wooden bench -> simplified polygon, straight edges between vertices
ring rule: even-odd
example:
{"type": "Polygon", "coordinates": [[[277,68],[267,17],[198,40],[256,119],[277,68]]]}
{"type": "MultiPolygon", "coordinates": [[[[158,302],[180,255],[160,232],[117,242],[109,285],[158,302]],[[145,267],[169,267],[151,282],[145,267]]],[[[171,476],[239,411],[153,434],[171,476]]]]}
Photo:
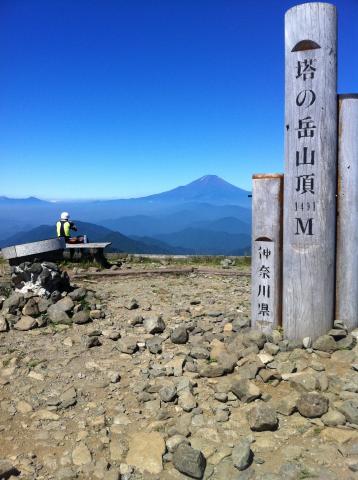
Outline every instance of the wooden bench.
{"type": "Polygon", "coordinates": [[[75,258],[80,260],[85,259],[89,259],[98,263],[105,267],[109,267],[109,263],[106,258],[104,254],[104,249],[111,245],[111,242],[93,242],[89,243],[78,243],[76,244],[66,243],[66,247],[64,251],[64,256],[66,259],[66,252],[69,252],[69,256],[71,260],[75,259],[75,258]]]}

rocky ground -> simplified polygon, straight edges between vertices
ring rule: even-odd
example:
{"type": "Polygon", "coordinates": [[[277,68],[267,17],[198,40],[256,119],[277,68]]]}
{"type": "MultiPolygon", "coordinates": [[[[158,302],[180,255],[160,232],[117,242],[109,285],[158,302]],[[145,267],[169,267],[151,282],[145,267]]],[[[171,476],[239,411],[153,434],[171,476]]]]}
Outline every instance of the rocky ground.
{"type": "Polygon", "coordinates": [[[333,330],[311,345],[310,339],[296,343],[283,340],[279,330],[267,336],[249,329],[250,282],[247,276],[222,276],[198,274],[76,279],[76,289],[69,293],[65,275],[53,273],[58,290],[52,290],[47,272],[51,267],[37,267],[36,274],[47,278],[40,286],[47,291],[27,292],[23,287],[26,275],[19,271],[15,280],[22,291],[1,300],[0,331],[0,478],[47,479],[93,479],[162,480],[196,478],[224,480],[299,480],[312,478],[326,480],[352,480],[358,477],[358,351],[356,340],[358,332],[348,335],[343,325],[337,322],[333,330]]]}

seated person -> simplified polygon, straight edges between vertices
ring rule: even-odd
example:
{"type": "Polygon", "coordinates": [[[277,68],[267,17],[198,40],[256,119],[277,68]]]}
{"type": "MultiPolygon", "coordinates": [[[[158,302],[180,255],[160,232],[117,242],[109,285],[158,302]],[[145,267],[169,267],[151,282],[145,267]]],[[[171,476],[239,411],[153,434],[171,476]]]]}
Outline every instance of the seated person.
{"type": "Polygon", "coordinates": [[[77,227],[74,223],[69,221],[70,216],[68,212],[62,212],[60,219],[56,224],[57,230],[57,236],[65,238],[66,243],[76,244],[77,243],[85,243],[85,239],[83,236],[75,237],[71,237],[70,230],[77,231],[77,227]]]}

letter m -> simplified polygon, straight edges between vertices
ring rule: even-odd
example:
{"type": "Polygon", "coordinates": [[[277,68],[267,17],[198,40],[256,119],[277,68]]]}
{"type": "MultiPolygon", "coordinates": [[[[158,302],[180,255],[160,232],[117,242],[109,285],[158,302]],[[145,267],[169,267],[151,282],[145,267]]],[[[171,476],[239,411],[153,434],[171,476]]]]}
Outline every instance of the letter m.
{"type": "Polygon", "coordinates": [[[296,218],[296,231],[295,235],[305,234],[308,235],[313,235],[313,218],[310,218],[306,221],[305,226],[301,218],[296,218]]]}

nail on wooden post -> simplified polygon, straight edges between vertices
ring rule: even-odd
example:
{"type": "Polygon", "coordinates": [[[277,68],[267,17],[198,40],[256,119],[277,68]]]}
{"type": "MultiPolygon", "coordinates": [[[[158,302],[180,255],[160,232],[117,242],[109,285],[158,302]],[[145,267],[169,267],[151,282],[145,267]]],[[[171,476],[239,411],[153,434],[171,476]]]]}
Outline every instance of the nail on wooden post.
{"type": "Polygon", "coordinates": [[[337,92],[336,85],[337,19],[334,5],[323,3],[305,3],[288,10],[285,17],[285,168],[284,203],[283,270],[283,326],[285,338],[300,339],[309,335],[314,339],[325,333],[332,327],[334,314],[335,278],[336,175],[337,165],[337,92]]]}
{"type": "Polygon", "coordinates": [[[282,206],[283,174],[258,174],[253,176],[252,199],[253,197],[252,212],[252,322],[253,327],[268,333],[281,324],[281,299],[282,287],[281,283],[282,257],[282,206]]]}
{"type": "Polygon", "coordinates": [[[337,224],[336,296],[336,318],[342,320],[350,330],[358,327],[358,94],[339,95],[339,124],[338,157],[337,224]]]}

